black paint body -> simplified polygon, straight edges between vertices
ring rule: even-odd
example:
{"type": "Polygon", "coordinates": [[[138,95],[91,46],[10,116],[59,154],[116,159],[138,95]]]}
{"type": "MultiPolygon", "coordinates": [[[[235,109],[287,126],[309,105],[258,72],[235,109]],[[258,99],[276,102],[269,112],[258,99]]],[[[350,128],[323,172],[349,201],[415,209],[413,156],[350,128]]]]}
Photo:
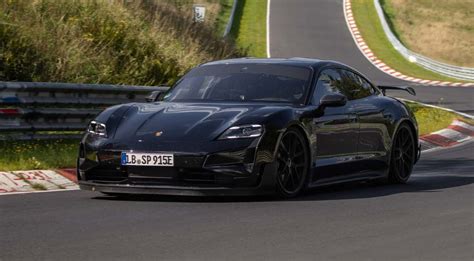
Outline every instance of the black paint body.
{"type": "Polygon", "coordinates": [[[394,98],[385,96],[375,87],[377,93],[361,99],[349,100],[344,106],[324,108],[310,102],[321,70],[332,68],[342,68],[357,73],[355,70],[337,62],[305,59],[236,59],[209,63],[200,66],[242,63],[260,63],[281,64],[311,68],[313,80],[304,105],[264,102],[207,102],[203,103],[189,102],[168,102],[138,103],[119,105],[106,109],[95,120],[106,124],[108,137],[104,138],[87,132],[81,142],[78,163],[78,177],[81,188],[111,193],[144,193],[190,195],[232,195],[270,193],[274,192],[276,165],[275,157],[280,137],[290,127],[297,128],[304,134],[311,158],[309,187],[348,181],[380,178],[387,175],[393,137],[398,125],[405,121],[412,129],[414,136],[418,135],[417,124],[412,114],[403,103],[394,98]],[[122,151],[174,153],[175,157],[175,167],[142,167],[120,166],[120,155],[122,151]],[[247,124],[259,124],[265,127],[262,137],[230,140],[216,139],[229,127],[247,124]],[[156,131],[163,131],[160,137],[155,136],[156,131]]]}

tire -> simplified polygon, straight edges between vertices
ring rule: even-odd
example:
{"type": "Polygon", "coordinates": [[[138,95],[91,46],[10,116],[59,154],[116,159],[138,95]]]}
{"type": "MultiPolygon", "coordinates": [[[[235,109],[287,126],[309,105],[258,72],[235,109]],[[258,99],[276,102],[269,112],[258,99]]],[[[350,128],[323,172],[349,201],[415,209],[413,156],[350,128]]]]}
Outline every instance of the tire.
{"type": "Polygon", "coordinates": [[[276,193],[278,197],[285,199],[295,197],[307,188],[310,156],[309,158],[309,150],[303,135],[300,131],[294,128],[290,128],[283,134],[279,144],[276,158],[278,165],[276,179],[276,193]]]}
{"type": "Polygon", "coordinates": [[[394,184],[403,184],[407,182],[412,172],[416,157],[416,152],[414,136],[412,131],[410,127],[406,123],[402,123],[397,130],[396,134],[392,143],[390,158],[390,164],[388,178],[388,182],[394,184]]]}

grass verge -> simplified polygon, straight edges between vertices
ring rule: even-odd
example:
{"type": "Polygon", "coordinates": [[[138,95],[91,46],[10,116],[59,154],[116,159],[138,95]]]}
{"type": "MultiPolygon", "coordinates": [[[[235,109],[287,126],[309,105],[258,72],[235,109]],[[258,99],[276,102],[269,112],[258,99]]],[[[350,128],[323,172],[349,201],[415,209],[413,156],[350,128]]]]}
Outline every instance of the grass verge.
{"type": "MultiPolygon", "coordinates": [[[[26,170],[41,169],[70,168],[75,166],[79,141],[73,140],[38,141],[0,141],[0,171],[26,170]]],[[[427,134],[447,127],[455,119],[460,119],[474,126],[474,120],[463,118],[454,113],[440,109],[428,107],[416,102],[407,101],[408,106],[413,111],[418,122],[420,135],[427,134]]]]}
{"type": "Polygon", "coordinates": [[[386,37],[380,22],[374,5],[373,0],[351,0],[353,14],[360,32],[366,43],[378,58],[392,68],[406,75],[423,79],[445,81],[468,82],[444,76],[425,69],[405,59],[392,45],[386,37]]]}
{"type": "Polygon", "coordinates": [[[266,57],[266,24],[267,4],[267,0],[239,0],[236,10],[234,23],[231,31],[231,35],[236,41],[237,45],[247,51],[247,55],[254,57],[266,57]]]}
{"type": "Polygon", "coordinates": [[[231,14],[233,3],[236,0],[220,0],[220,9],[218,14],[215,20],[215,26],[219,36],[222,36],[225,30],[231,14]]]}
{"type": "Polygon", "coordinates": [[[390,26],[399,39],[410,49],[423,55],[451,64],[468,67],[474,67],[474,15],[473,10],[474,0],[437,1],[433,0],[380,0],[390,26]]]}
{"type": "Polygon", "coordinates": [[[116,0],[100,1],[41,0],[35,1],[12,0],[0,2],[0,80],[9,81],[42,81],[82,83],[99,83],[145,85],[171,84],[192,67],[203,62],[245,55],[236,48],[234,43],[217,35],[211,23],[194,23],[191,9],[180,8],[160,1],[139,0],[131,1],[116,0]]]}
{"type": "Polygon", "coordinates": [[[474,120],[463,117],[455,113],[448,111],[440,109],[425,106],[417,102],[405,101],[415,115],[418,123],[419,129],[419,135],[423,135],[431,133],[445,128],[449,126],[455,119],[459,119],[464,121],[474,126],[474,120]]]}
{"type": "Polygon", "coordinates": [[[49,169],[73,167],[75,166],[79,141],[77,140],[46,140],[42,141],[32,140],[30,141],[0,141],[0,171],[15,170],[49,169]]]}

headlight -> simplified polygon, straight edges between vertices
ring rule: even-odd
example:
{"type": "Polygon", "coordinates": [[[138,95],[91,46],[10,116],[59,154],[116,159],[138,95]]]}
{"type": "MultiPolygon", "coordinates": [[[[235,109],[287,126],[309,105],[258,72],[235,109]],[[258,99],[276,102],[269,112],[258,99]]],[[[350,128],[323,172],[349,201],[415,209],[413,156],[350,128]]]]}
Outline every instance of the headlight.
{"type": "Polygon", "coordinates": [[[252,125],[233,126],[226,130],[219,138],[220,139],[230,139],[249,138],[258,137],[262,135],[263,131],[263,127],[261,125],[255,124],[250,124],[252,125]]]}
{"type": "Polygon", "coordinates": [[[107,137],[106,129],[106,125],[102,123],[95,121],[91,121],[87,129],[87,132],[98,135],[103,137],[107,137]]]}

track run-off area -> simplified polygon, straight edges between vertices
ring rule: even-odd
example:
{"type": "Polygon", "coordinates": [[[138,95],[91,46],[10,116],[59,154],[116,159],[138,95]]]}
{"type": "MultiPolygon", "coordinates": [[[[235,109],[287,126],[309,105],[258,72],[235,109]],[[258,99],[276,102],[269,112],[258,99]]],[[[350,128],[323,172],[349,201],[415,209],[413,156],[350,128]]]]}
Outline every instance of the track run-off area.
{"type": "MultiPolygon", "coordinates": [[[[143,196],[123,199],[78,190],[58,192],[4,195],[0,197],[0,260],[244,260],[474,260],[474,141],[448,148],[425,152],[415,167],[411,180],[405,185],[348,184],[317,189],[293,200],[281,201],[266,197],[210,198],[143,196]]],[[[372,65],[363,55],[354,43],[344,18],[342,0],[290,0],[270,0],[268,25],[269,53],[274,57],[305,57],[338,60],[356,68],[378,83],[404,85],[408,83],[389,76],[372,65]]],[[[430,86],[414,86],[418,94],[415,99],[423,103],[438,104],[442,97],[442,106],[473,115],[473,88],[430,86]]],[[[395,93],[403,98],[414,99],[406,94],[395,93]]]]}

